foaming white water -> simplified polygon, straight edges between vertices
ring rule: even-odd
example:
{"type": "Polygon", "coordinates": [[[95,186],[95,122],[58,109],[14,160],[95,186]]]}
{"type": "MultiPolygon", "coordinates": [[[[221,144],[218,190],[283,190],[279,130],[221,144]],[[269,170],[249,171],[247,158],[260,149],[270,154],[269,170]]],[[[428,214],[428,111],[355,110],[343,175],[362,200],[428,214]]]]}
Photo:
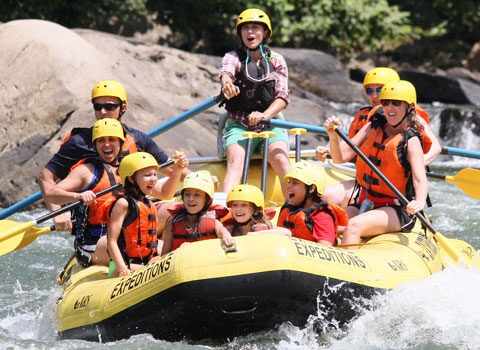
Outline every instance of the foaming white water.
{"type": "Polygon", "coordinates": [[[293,349],[330,349],[337,350],[350,349],[480,349],[480,300],[479,296],[480,284],[480,271],[476,266],[468,269],[452,267],[421,281],[411,281],[385,294],[375,297],[371,302],[372,309],[366,310],[342,330],[331,330],[325,335],[319,336],[314,333],[312,321],[304,330],[290,325],[283,325],[279,330],[288,338],[279,342],[275,348],[280,350],[293,349]]]}

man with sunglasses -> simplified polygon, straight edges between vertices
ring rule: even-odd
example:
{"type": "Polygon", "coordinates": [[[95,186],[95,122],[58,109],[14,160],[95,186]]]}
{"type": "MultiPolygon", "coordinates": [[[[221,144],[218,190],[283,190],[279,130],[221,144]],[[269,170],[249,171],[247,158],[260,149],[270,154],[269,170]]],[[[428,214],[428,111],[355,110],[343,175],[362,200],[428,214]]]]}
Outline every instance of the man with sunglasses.
{"type": "MultiPolygon", "coordinates": [[[[269,139],[268,161],[277,174],[280,180],[284,196],[287,197],[286,184],[283,178],[290,166],[288,155],[288,140],[285,130],[278,128],[267,128],[259,123],[263,119],[272,119],[285,108],[290,101],[290,92],[288,88],[288,68],[283,57],[265,46],[270,40],[272,33],[272,28],[268,15],[262,10],[252,8],[244,11],[239,15],[236,24],[237,35],[241,44],[239,48],[226,53],[223,58],[219,76],[222,85],[221,90],[227,100],[225,104],[229,119],[224,130],[224,145],[227,162],[227,168],[223,183],[222,192],[229,193],[231,189],[240,183],[244,161],[246,154],[246,139],[241,135],[247,131],[256,131],[269,130],[276,134],[269,139]]],[[[252,152],[263,149],[263,138],[255,138],[252,143],[252,152]]]]}
{"type": "MultiPolygon", "coordinates": [[[[71,132],[63,141],[58,152],[53,156],[42,171],[38,179],[39,186],[45,199],[45,194],[54,186],[57,179],[64,179],[68,174],[73,166],[82,159],[96,159],[97,153],[92,143],[92,128],[74,128],[71,132]]],[[[96,120],[107,118],[112,118],[120,121],[127,109],[127,97],[125,88],[120,82],[112,80],[105,80],[98,83],[93,87],[91,97],[96,120]]],[[[125,134],[125,140],[123,144],[121,152],[122,156],[139,151],[147,152],[153,155],[160,165],[168,160],[167,154],[161,150],[151,138],[141,131],[134,129],[122,124],[125,134]]],[[[54,218],[55,227],[57,231],[72,231],[72,222],[65,213],[54,218]]],[[[172,171],[172,167],[159,170],[164,176],[170,176],[172,171]]],[[[45,201],[47,206],[51,210],[58,209],[58,206],[45,201]]],[[[186,167],[181,176],[185,176],[189,171],[186,167]]]]}

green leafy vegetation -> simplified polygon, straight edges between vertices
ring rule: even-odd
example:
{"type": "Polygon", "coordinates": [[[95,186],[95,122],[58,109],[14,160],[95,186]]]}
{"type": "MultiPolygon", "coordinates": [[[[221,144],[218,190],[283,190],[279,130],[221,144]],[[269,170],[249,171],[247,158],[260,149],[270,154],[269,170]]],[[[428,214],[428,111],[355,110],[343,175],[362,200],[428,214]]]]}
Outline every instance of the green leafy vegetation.
{"type": "Polygon", "coordinates": [[[144,31],[156,23],[169,26],[173,34],[169,41],[170,45],[190,51],[221,55],[238,44],[234,28],[237,15],[246,8],[253,7],[264,9],[270,16],[273,28],[273,45],[278,46],[315,48],[329,52],[343,59],[365,54],[380,54],[391,53],[399,48],[420,43],[424,48],[418,52],[417,59],[424,59],[430,51],[440,50],[453,61],[460,55],[465,56],[472,45],[480,39],[480,2],[475,0],[259,0],[255,2],[244,0],[231,1],[227,0],[96,0],[52,0],[48,1],[24,0],[3,0],[0,5],[0,21],[6,22],[14,19],[33,18],[49,20],[71,28],[88,28],[130,36],[137,31],[144,31]]]}

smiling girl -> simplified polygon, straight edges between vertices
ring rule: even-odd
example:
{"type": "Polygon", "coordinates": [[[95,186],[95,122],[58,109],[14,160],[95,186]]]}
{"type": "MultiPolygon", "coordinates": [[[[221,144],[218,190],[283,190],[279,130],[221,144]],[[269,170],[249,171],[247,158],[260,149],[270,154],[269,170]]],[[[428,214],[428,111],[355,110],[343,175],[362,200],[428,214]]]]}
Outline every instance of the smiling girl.
{"type": "Polygon", "coordinates": [[[222,206],[212,206],[212,202],[214,190],[214,184],[212,178],[208,175],[202,172],[192,172],[185,177],[181,191],[183,204],[179,204],[176,208],[169,210],[172,216],[167,223],[164,233],[164,241],[162,251],[162,256],[186,243],[190,243],[203,240],[220,238],[223,246],[228,247],[236,243],[228,231],[217,218],[227,215],[227,209],[222,206]]]}
{"type": "Polygon", "coordinates": [[[126,156],[121,162],[119,168],[120,177],[124,186],[124,195],[120,195],[117,200],[112,206],[108,225],[107,238],[108,251],[116,268],[111,276],[125,276],[147,264],[156,260],[157,256],[158,234],[158,227],[159,223],[157,209],[147,197],[156,191],[156,187],[177,188],[182,168],[181,160],[176,162],[172,176],[164,183],[159,183],[157,176],[158,164],[151,154],[144,152],[138,152],[126,156]]]}
{"type": "MultiPolygon", "coordinates": [[[[287,229],[273,226],[264,210],[264,196],[261,190],[252,185],[243,184],[235,187],[229,192],[227,199],[227,206],[231,208],[230,214],[221,221],[233,236],[250,235],[260,233],[268,233],[281,234],[291,236],[291,232],[287,229]]],[[[275,211],[270,212],[274,217],[275,211]]]]}
{"type": "Polygon", "coordinates": [[[338,230],[338,226],[345,226],[348,221],[345,210],[334,204],[324,201],[321,196],[324,190],[326,181],[324,168],[308,161],[301,161],[292,165],[284,178],[287,183],[288,199],[285,203],[280,212],[277,225],[287,228],[292,232],[292,236],[320,243],[329,246],[335,245],[338,230]]]}

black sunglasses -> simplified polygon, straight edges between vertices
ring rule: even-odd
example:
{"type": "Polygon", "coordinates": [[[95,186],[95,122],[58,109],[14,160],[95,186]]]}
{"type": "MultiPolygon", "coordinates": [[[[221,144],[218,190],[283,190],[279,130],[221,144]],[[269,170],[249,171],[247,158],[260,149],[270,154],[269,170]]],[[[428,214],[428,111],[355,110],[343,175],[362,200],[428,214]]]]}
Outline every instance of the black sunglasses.
{"type": "Polygon", "coordinates": [[[400,106],[402,102],[401,100],[393,100],[385,99],[387,100],[382,100],[380,101],[382,105],[383,106],[387,106],[391,103],[395,106],[400,106]]]}
{"type": "Polygon", "coordinates": [[[107,111],[112,111],[121,106],[123,104],[121,103],[107,103],[105,104],[95,103],[94,102],[93,107],[95,111],[100,111],[103,109],[105,109],[107,111]]]}
{"type": "Polygon", "coordinates": [[[366,88],[365,90],[367,95],[372,95],[375,90],[377,92],[377,94],[381,94],[380,93],[383,87],[377,87],[376,89],[370,88],[366,88]]]}

